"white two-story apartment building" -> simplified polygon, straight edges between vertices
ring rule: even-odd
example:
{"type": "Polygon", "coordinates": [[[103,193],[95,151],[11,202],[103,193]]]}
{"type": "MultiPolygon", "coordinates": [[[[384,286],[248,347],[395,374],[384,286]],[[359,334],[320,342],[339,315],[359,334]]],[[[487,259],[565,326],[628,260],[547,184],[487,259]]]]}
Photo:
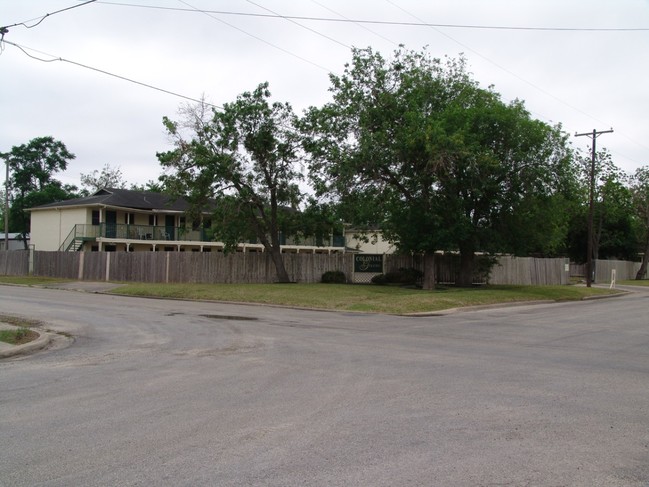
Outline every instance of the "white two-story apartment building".
{"type": "MultiPolygon", "coordinates": [[[[166,195],[158,193],[120,189],[101,189],[91,196],[42,205],[31,209],[31,243],[36,250],[55,251],[204,251],[223,251],[224,243],[215,241],[207,212],[200,221],[188,221],[186,215],[190,205],[182,199],[173,199],[166,195]]],[[[345,251],[345,235],[333,235],[323,239],[295,239],[287,235],[280,235],[283,252],[333,253],[345,251]]],[[[237,251],[260,252],[264,250],[263,245],[256,242],[242,242],[238,247],[237,251]]]]}

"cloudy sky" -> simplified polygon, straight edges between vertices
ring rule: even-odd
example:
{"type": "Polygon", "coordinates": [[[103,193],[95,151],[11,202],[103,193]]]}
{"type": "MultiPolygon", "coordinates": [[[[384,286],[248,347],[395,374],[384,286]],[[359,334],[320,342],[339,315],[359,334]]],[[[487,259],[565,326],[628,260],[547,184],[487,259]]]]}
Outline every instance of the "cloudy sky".
{"type": "MultiPolygon", "coordinates": [[[[8,27],[0,55],[1,90],[0,153],[39,136],[50,135],[64,142],[77,157],[58,179],[79,186],[79,175],[109,165],[120,168],[128,183],[143,183],[161,174],[155,153],[170,148],[161,121],[164,115],[175,118],[182,103],[202,97],[218,106],[268,80],[275,100],[290,102],[297,111],[328,101],[329,73],[341,73],[351,57],[351,47],[372,47],[388,56],[400,44],[417,51],[427,46],[434,57],[466,55],[472,75],[484,86],[493,85],[505,100],[522,99],[535,118],[562,125],[569,134],[615,129],[597,139],[597,146],[608,148],[618,166],[629,172],[649,163],[649,88],[649,0],[147,0],[96,1],[87,4],[76,0],[0,0],[0,25],[8,27]]],[[[572,138],[574,146],[589,151],[589,137],[572,138]]]]}

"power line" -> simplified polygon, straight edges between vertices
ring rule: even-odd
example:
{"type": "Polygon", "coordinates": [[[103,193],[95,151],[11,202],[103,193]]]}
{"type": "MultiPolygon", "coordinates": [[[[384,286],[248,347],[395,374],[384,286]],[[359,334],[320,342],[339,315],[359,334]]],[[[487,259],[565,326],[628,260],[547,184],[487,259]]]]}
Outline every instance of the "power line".
{"type": "Polygon", "coordinates": [[[340,18],[353,23],[359,27],[381,38],[394,45],[398,45],[398,43],[394,41],[371,29],[362,23],[356,22],[346,17],[338,12],[315,0],[310,0],[315,4],[340,17],[340,18]]]}
{"type": "MultiPolygon", "coordinates": [[[[48,63],[57,61],[67,63],[109,76],[160,92],[190,101],[216,109],[223,112],[226,109],[222,106],[207,102],[203,99],[198,99],[165,89],[120,75],[74,61],[52,55],[48,53],[7,41],[3,42],[17,48],[29,57],[38,61],[48,63]],[[42,55],[48,56],[52,59],[42,59],[27,52],[26,49],[36,52],[42,55]]],[[[294,132],[295,128],[282,125],[283,128],[294,132]]]]}
{"type": "Polygon", "coordinates": [[[300,27],[307,30],[344,47],[347,49],[351,49],[351,47],[333,38],[315,30],[309,27],[303,25],[293,19],[289,17],[280,15],[273,11],[256,3],[251,0],[246,0],[251,4],[257,6],[257,7],[270,12],[275,15],[300,27]]]}
{"type": "MultiPolygon", "coordinates": [[[[430,23],[431,28],[442,35],[478,56],[498,68],[523,82],[540,92],[564,105],[569,108],[599,123],[606,125],[606,123],[598,119],[592,115],[556,96],[528,80],[522,77],[491,59],[487,57],[451,36],[439,30],[430,23]]],[[[423,22],[423,20],[402,7],[396,4],[391,0],[385,1],[418,21],[423,22]]],[[[623,134],[624,137],[641,147],[647,149],[644,145],[623,134]]],[[[540,115],[544,119],[548,120],[550,118],[540,115]]]]}
{"type": "Polygon", "coordinates": [[[649,31],[649,27],[627,28],[599,28],[589,27],[585,28],[573,27],[537,27],[515,26],[489,25],[432,23],[422,21],[416,22],[371,20],[363,19],[337,18],[306,16],[284,15],[273,13],[269,14],[216,10],[191,9],[175,7],[169,7],[118,2],[104,1],[99,0],[100,4],[140,8],[189,12],[197,10],[203,13],[238,16],[271,18],[325,22],[367,24],[412,27],[431,27],[461,29],[496,30],[525,31],[570,32],[644,32],[649,31]]]}
{"type": "Polygon", "coordinates": [[[23,26],[28,29],[35,27],[41,23],[47,18],[57,14],[95,2],[97,0],[88,0],[88,1],[52,12],[48,13],[43,16],[10,25],[0,27],[0,31],[4,35],[7,31],[7,29],[12,27],[19,26],[23,26]],[[35,20],[39,21],[32,25],[27,25],[28,22],[32,22],[35,20]]]}
{"type": "MultiPolygon", "coordinates": [[[[249,32],[225,21],[213,15],[214,12],[200,9],[191,5],[183,0],[178,0],[192,9],[190,11],[202,13],[216,21],[220,22],[253,38],[287,54],[310,64],[318,68],[327,72],[331,72],[332,71],[323,66],[308,59],[298,55],[249,32]]],[[[185,9],[176,9],[179,10],[183,10],[188,11],[185,9]]]]}
{"type": "Polygon", "coordinates": [[[17,48],[29,57],[38,61],[47,63],[54,62],[63,62],[96,72],[109,76],[157,91],[197,103],[200,103],[223,111],[223,107],[194,98],[172,91],[139,81],[98,68],[43,52],[26,46],[22,46],[6,40],[3,42],[17,48]],[[45,56],[49,56],[52,59],[44,59],[30,54],[27,50],[35,52],[45,56]]]}
{"type": "MultiPolygon", "coordinates": [[[[446,37],[464,48],[468,50],[500,69],[521,81],[527,84],[538,91],[555,100],[567,107],[599,123],[606,125],[606,123],[598,119],[592,115],[556,96],[537,85],[522,77],[491,59],[481,54],[481,53],[462,43],[453,37],[439,30],[431,25],[431,28],[440,34],[446,37]]],[[[391,0],[386,0],[386,2],[401,10],[408,15],[422,22],[423,20],[395,3],[391,0]]],[[[622,133],[621,135],[625,138],[643,149],[648,149],[645,145],[622,133]]],[[[616,151],[612,151],[627,159],[639,164],[640,163],[616,151]]],[[[549,118],[537,113],[536,115],[548,120],[549,118]]]]}

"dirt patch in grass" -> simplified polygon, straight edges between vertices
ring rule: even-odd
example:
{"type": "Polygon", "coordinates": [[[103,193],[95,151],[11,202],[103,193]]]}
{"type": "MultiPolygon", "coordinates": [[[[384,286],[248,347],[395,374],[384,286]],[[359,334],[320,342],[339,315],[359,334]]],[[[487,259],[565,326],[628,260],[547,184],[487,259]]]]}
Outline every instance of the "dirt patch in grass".
{"type": "Polygon", "coordinates": [[[41,321],[36,320],[17,316],[11,315],[0,314],[0,322],[12,325],[17,327],[24,328],[31,328],[44,325],[41,321]]]}

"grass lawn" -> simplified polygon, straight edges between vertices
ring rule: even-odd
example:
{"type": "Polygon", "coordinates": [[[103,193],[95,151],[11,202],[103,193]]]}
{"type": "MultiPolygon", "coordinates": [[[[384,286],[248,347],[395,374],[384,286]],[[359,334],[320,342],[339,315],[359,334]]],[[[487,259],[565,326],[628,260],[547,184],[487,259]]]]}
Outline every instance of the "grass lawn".
{"type": "Polygon", "coordinates": [[[70,282],[70,279],[54,278],[43,277],[27,276],[0,276],[0,283],[12,284],[25,285],[29,286],[32,285],[45,285],[62,282],[70,282]]]}
{"type": "MultiPolygon", "coordinates": [[[[348,311],[401,314],[431,312],[460,307],[541,300],[563,301],[568,300],[577,300],[596,295],[616,294],[621,291],[580,286],[483,286],[472,288],[455,288],[451,287],[428,291],[391,286],[328,284],[171,284],[125,283],[111,292],[115,294],[196,300],[206,300],[279,305],[308,308],[348,311]]],[[[49,285],[70,280],[34,277],[0,276],[0,283],[28,285],[49,285]]],[[[6,317],[0,315],[0,320],[18,326],[34,326],[6,317]]],[[[649,281],[629,281],[629,284],[643,283],[649,286],[649,281]]]]}
{"type": "Polygon", "coordinates": [[[117,294],[136,296],[152,296],[166,298],[211,300],[247,303],[258,303],[322,309],[399,314],[430,312],[459,307],[538,300],[576,300],[595,295],[615,294],[619,291],[605,289],[570,286],[486,286],[467,289],[459,288],[448,288],[430,291],[389,286],[326,284],[127,284],[110,292],[117,294]]]}
{"type": "Polygon", "coordinates": [[[38,333],[33,331],[26,328],[21,328],[17,329],[6,330],[4,329],[0,330],[0,341],[8,343],[14,345],[18,345],[22,344],[27,343],[39,337],[38,333]]]}

